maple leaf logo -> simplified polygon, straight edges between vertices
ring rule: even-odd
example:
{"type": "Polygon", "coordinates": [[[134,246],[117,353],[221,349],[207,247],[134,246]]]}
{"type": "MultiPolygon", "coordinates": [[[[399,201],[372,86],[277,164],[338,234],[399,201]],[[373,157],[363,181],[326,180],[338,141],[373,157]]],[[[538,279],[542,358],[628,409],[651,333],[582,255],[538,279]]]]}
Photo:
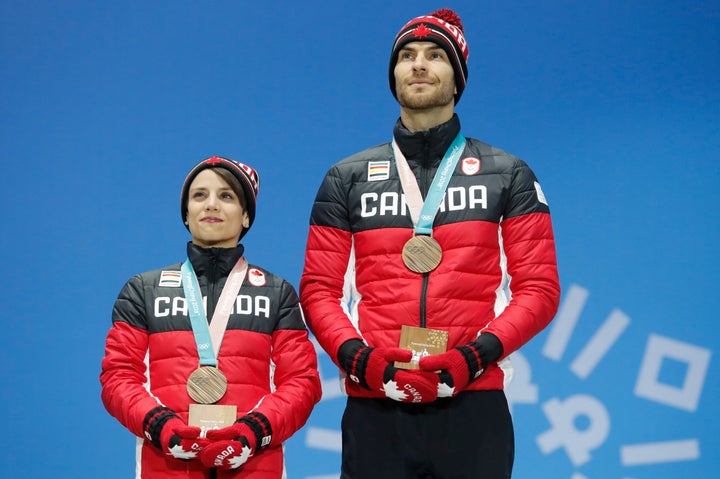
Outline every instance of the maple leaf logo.
{"type": "Polygon", "coordinates": [[[248,278],[251,284],[255,286],[264,286],[266,283],[265,274],[261,271],[253,268],[248,271],[248,278]]]}
{"type": "Polygon", "coordinates": [[[452,397],[455,391],[455,387],[450,387],[448,384],[444,383],[440,382],[442,383],[438,383],[438,397],[452,397]]]}
{"type": "Polygon", "coordinates": [[[462,160],[461,167],[461,171],[466,175],[474,175],[479,172],[481,167],[481,163],[479,159],[474,157],[470,157],[462,160]]]}
{"type": "Polygon", "coordinates": [[[406,392],[398,388],[396,381],[391,380],[384,384],[382,390],[384,391],[387,397],[400,402],[404,401],[408,397],[406,392]]]}
{"type": "Polygon", "coordinates": [[[421,38],[431,34],[432,30],[427,27],[424,23],[423,23],[416,27],[412,32],[415,37],[421,38]]]}
{"type": "Polygon", "coordinates": [[[251,454],[251,449],[247,446],[243,446],[242,451],[241,449],[241,454],[232,457],[228,459],[228,464],[230,464],[231,469],[236,469],[245,463],[249,458],[251,454]]]}
{"type": "Polygon", "coordinates": [[[196,458],[198,453],[195,451],[188,451],[184,450],[182,446],[179,444],[169,448],[170,454],[174,457],[178,459],[184,459],[186,460],[196,458]]]}

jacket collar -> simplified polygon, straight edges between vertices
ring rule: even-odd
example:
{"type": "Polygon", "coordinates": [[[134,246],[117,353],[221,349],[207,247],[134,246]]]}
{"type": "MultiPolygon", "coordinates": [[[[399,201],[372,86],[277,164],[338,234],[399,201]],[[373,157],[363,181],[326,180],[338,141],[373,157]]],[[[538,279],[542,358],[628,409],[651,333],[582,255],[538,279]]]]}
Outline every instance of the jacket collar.
{"type": "Polygon", "coordinates": [[[458,115],[454,114],[452,118],[444,123],[425,131],[415,132],[410,132],[402,123],[400,119],[396,122],[393,133],[396,143],[409,162],[415,162],[425,166],[435,165],[439,164],[450,145],[460,131],[460,123],[458,115]]]}
{"type": "Polygon", "coordinates": [[[244,254],[244,249],[243,245],[229,248],[203,248],[188,241],[187,248],[187,254],[195,272],[198,277],[207,276],[212,280],[228,275],[238,260],[244,254]]]}

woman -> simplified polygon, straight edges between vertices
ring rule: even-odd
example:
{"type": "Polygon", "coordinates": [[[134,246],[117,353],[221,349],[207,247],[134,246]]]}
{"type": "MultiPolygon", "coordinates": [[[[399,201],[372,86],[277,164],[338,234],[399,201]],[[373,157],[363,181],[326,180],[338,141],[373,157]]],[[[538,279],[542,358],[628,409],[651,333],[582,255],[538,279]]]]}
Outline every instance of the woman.
{"type": "Polygon", "coordinates": [[[102,399],[108,411],[139,438],[137,478],[233,478],[274,479],[282,477],[284,469],[282,443],[303,426],[321,394],[314,348],[309,340],[294,288],[285,280],[257,266],[246,264],[243,245],[237,244],[254,222],[259,179],[253,168],[225,158],[211,157],[197,164],[188,174],[181,192],[181,215],[193,239],[187,244],[187,261],[134,276],[125,284],[115,304],[101,371],[102,399]]]}

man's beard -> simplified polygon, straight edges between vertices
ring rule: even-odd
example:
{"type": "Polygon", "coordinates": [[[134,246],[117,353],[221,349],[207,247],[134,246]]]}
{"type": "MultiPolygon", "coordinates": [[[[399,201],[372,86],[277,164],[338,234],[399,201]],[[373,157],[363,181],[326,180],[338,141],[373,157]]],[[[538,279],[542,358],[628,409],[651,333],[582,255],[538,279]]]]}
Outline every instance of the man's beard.
{"type": "Polygon", "coordinates": [[[402,107],[409,110],[422,110],[446,106],[454,102],[454,88],[445,88],[435,91],[431,94],[422,94],[420,95],[408,94],[409,88],[405,86],[398,89],[397,94],[398,103],[402,107]]]}

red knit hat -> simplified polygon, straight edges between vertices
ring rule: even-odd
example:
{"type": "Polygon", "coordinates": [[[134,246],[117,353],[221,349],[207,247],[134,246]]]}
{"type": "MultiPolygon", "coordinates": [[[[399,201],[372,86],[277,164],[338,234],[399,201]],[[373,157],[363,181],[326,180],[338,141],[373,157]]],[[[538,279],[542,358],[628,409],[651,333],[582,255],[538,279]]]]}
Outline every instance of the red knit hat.
{"type": "Polygon", "coordinates": [[[242,163],[232,160],[217,156],[213,156],[202,161],[193,167],[188,174],[183,184],[181,195],[181,217],[184,223],[186,219],[188,198],[190,185],[196,176],[203,170],[209,168],[223,168],[231,172],[239,181],[244,192],[249,222],[248,226],[241,231],[240,239],[244,236],[254,221],[256,210],[256,200],[259,190],[259,177],[255,169],[242,163]]]}
{"type": "Polygon", "coordinates": [[[464,36],[464,31],[460,17],[452,10],[444,8],[427,15],[414,18],[401,28],[395,38],[390,59],[389,72],[389,81],[392,94],[397,98],[394,71],[397,61],[399,50],[408,43],[416,41],[428,41],[436,43],[446,52],[453,68],[457,92],[455,96],[455,103],[457,104],[465,87],[468,75],[467,62],[469,54],[469,49],[464,36]]]}

